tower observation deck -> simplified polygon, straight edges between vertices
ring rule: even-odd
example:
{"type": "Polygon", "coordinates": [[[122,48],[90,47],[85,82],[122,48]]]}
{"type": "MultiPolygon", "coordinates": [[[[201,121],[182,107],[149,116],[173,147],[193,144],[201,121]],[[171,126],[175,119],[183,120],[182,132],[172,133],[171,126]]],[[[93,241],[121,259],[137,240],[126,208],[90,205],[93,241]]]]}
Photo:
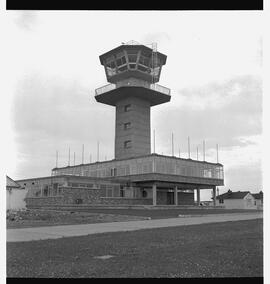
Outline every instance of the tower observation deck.
{"type": "Polygon", "coordinates": [[[145,155],[151,154],[150,121],[150,107],[171,101],[170,89],[157,84],[160,77],[162,66],[166,64],[167,56],[159,52],[144,45],[138,44],[129,44],[119,46],[103,54],[99,57],[102,65],[104,66],[107,80],[110,84],[101,87],[95,90],[95,101],[117,107],[116,108],[115,135],[115,159],[130,158],[145,155]]]}

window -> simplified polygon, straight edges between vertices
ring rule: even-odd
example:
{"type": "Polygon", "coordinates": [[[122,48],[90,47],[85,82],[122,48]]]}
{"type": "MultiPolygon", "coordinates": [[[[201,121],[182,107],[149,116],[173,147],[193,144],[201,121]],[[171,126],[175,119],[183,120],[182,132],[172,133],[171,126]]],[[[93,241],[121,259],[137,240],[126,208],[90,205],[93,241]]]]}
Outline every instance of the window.
{"type": "Polygon", "coordinates": [[[147,197],[147,191],[143,190],[142,193],[142,197],[145,198],[147,197]]]}
{"type": "Polygon", "coordinates": [[[107,58],[105,63],[107,74],[109,77],[115,75],[116,73],[116,66],[115,61],[113,57],[109,57],[111,58],[107,58]]]}
{"type": "Polygon", "coordinates": [[[149,74],[150,70],[149,72],[150,69],[140,65],[138,65],[138,70],[144,72],[145,72],[147,71],[149,74]]]}
{"type": "Polygon", "coordinates": [[[124,107],[124,111],[127,112],[131,110],[131,104],[126,105],[124,107]]]}
{"type": "Polygon", "coordinates": [[[113,186],[113,196],[115,197],[119,197],[119,186],[117,185],[115,186],[113,186]]]}
{"type": "Polygon", "coordinates": [[[119,66],[118,71],[122,72],[127,70],[127,65],[125,65],[120,67],[119,66]]]}
{"type": "Polygon", "coordinates": [[[129,64],[130,69],[136,69],[136,64],[129,64]]]}
{"type": "Polygon", "coordinates": [[[124,190],[122,189],[120,189],[120,197],[124,197],[124,190]]]}
{"type": "Polygon", "coordinates": [[[131,148],[131,140],[128,140],[124,142],[124,148],[131,148]]]}
{"type": "Polygon", "coordinates": [[[139,64],[146,66],[149,66],[150,60],[150,58],[143,55],[141,55],[139,59],[139,64]]]}
{"type": "Polygon", "coordinates": [[[134,62],[132,63],[136,63],[137,59],[137,54],[138,52],[137,51],[129,50],[128,52],[127,50],[129,63],[134,62]]]}
{"type": "Polygon", "coordinates": [[[111,176],[116,176],[117,174],[117,168],[112,168],[111,171],[111,176]]]}
{"type": "Polygon", "coordinates": [[[126,59],[123,55],[122,57],[117,59],[116,61],[118,66],[120,66],[126,64],[126,59]]]}
{"type": "Polygon", "coordinates": [[[124,124],[124,130],[130,129],[131,127],[131,123],[129,122],[125,123],[124,124]]]}
{"type": "Polygon", "coordinates": [[[224,203],[224,200],[223,199],[219,199],[219,203],[222,204],[224,203]]]}
{"type": "Polygon", "coordinates": [[[49,192],[49,190],[48,185],[45,185],[43,189],[43,196],[48,196],[49,192]]]}
{"type": "Polygon", "coordinates": [[[107,197],[112,197],[112,189],[107,189],[107,197]]]}

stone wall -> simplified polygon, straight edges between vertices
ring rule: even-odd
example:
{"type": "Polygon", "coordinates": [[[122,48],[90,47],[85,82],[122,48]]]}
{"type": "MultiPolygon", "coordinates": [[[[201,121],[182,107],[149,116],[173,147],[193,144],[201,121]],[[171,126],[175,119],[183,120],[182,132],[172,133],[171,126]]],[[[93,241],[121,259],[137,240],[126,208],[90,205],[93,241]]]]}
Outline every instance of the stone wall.
{"type": "Polygon", "coordinates": [[[132,198],[110,197],[101,197],[101,190],[97,189],[72,188],[62,188],[62,196],[36,197],[25,198],[27,208],[51,206],[72,205],[78,204],[101,205],[145,205],[152,205],[152,198],[132,198]]]}
{"type": "Polygon", "coordinates": [[[108,198],[102,197],[101,200],[101,204],[112,205],[148,205],[152,205],[152,198],[108,198]]]}
{"type": "Polygon", "coordinates": [[[63,204],[63,197],[59,196],[60,197],[33,197],[25,198],[26,203],[26,207],[28,208],[37,207],[49,206],[54,205],[59,205],[63,204]]]}
{"type": "Polygon", "coordinates": [[[87,204],[96,204],[100,203],[101,191],[98,189],[93,189],[75,188],[77,189],[71,188],[65,188],[63,191],[63,203],[66,204],[80,204],[78,203],[87,204]]]}

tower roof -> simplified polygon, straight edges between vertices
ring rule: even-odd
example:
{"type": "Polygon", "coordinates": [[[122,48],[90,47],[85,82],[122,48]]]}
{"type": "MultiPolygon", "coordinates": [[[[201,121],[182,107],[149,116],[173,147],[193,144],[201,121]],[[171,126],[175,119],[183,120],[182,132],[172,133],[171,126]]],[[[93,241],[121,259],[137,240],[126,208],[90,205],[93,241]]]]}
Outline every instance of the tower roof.
{"type": "MultiPolygon", "coordinates": [[[[154,50],[142,44],[130,45],[123,44],[119,46],[99,56],[101,65],[104,65],[104,59],[108,57],[124,50],[132,50],[136,49],[138,50],[142,50],[147,54],[150,56],[152,53],[153,51],[154,50]]],[[[167,64],[166,63],[167,56],[165,54],[158,52],[157,53],[158,56],[161,60],[163,65],[167,64]]]]}

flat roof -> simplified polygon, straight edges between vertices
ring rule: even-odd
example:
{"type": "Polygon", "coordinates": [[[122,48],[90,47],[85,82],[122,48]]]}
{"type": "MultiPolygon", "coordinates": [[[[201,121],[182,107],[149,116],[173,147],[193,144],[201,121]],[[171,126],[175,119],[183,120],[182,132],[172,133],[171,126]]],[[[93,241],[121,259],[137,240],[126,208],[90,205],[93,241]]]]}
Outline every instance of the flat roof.
{"type": "Polygon", "coordinates": [[[152,154],[139,156],[127,158],[119,159],[114,159],[106,161],[101,161],[103,162],[97,161],[93,163],[79,164],[77,165],[53,168],[52,171],[60,169],[64,169],[78,167],[86,166],[91,165],[103,164],[108,163],[121,161],[125,161],[142,158],[153,157],[153,156],[167,158],[185,161],[189,161],[199,163],[214,165],[223,166],[221,163],[216,163],[203,161],[195,160],[187,158],[181,158],[174,156],[168,156],[154,153],[152,154]]]}
{"type": "Polygon", "coordinates": [[[72,175],[66,174],[62,174],[60,175],[53,176],[37,177],[32,178],[20,179],[16,180],[16,182],[28,181],[35,180],[40,179],[38,180],[47,179],[64,178],[76,178],[92,180],[98,180],[111,181],[115,183],[116,183],[121,180],[121,178],[110,180],[105,178],[93,177],[86,176],[72,175]]]}
{"type": "MultiPolygon", "coordinates": [[[[132,49],[143,49],[150,54],[154,51],[150,48],[144,45],[129,45],[123,44],[119,46],[99,56],[100,62],[103,66],[103,62],[104,58],[106,58],[111,55],[121,51],[123,50],[132,49]]],[[[164,66],[166,63],[167,56],[165,54],[158,52],[157,53],[158,57],[160,57],[163,62],[162,63],[164,66]]]]}

